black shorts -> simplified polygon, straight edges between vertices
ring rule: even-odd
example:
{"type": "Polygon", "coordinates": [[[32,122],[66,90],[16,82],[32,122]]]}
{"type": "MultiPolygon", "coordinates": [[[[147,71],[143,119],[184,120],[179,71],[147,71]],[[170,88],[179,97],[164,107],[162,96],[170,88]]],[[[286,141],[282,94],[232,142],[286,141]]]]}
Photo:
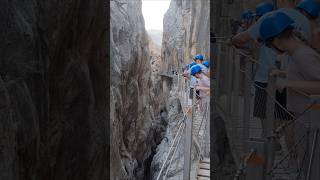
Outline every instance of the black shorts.
{"type": "Polygon", "coordinates": [[[291,120],[294,118],[287,112],[290,112],[292,115],[293,113],[289,111],[287,109],[287,91],[285,88],[282,92],[276,91],[276,99],[278,103],[275,104],[275,116],[277,119],[284,120],[291,120]]]}
{"type": "Polygon", "coordinates": [[[189,95],[189,99],[193,99],[193,92],[194,88],[190,88],[189,95]]]}
{"type": "Polygon", "coordinates": [[[198,90],[196,90],[196,97],[197,99],[201,99],[200,96],[200,91],[198,90]]]}
{"type": "Polygon", "coordinates": [[[254,117],[256,117],[264,119],[266,116],[266,110],[267,94],[265,90],[263,89],[267,87],[267,83],[255,82],[255,91],[254,104],[254,108],[253,113],[254,117]]]}
{"type": "MultiPolygon", "coordinates": [[[[267,89],[267,83],[265,83],[255,82],[256,85],[255,88],[254,109],[254,117],[256,117],[264,119],[266,118],[266,109],[267,97],[267,93],[265,90],[266,87],[267,89]]],[[[291,115],[288,112],[286,105],[286,90],[285,88],[282,92],[276,91],[275,98],[277,102],[276,104],[275,102],[275,109],[274,114],[275,118],[282,120],[291,120],[293,119],[291,115]]]]}

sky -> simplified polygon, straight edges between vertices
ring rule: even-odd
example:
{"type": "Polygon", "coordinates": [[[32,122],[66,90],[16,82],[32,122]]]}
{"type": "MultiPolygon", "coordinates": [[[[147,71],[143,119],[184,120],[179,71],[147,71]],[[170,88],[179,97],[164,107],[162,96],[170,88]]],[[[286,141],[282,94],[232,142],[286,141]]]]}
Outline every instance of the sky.
{"type": "Polygon", "coordinates": [[[170,0],[142,0],[142,12],[144,17],[146,30],[152,30],[150,29],[157,30],[163,30],[163,19],[164,15],[168,9],[170,4],[170,0]]]}

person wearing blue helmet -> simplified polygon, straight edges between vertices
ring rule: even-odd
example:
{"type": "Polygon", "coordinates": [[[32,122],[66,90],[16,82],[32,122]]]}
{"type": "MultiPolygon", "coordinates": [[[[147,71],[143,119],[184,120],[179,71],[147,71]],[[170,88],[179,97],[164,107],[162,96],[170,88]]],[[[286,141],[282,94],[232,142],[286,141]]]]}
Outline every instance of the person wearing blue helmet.
{"type": "Polygon", "coordinates": [[[301,12],[302,12],[310,19],[314,19],[318,18],[320,11],[320,6],[318,2],[315,1],[317,0],[303,0],[295,7],[301,10],[301,12]]]}
{"type": "MultiPolygon", "coordinates": [[[[288,146],[291,146],[307,133],[309,126],[309,119],[306,114],[300,114],[307,109],[310,103],[309,98],[303,94],[320,94],[320,55],[313,49],[294,36],[293,30],[293,20],[284,13],[279,12],[271,15],[264,19],[261,24],[260,31],[262,41],[269,47],[280,53],[286,53],[291,57],[291,61],[285,71],[274,70],[271,75],[277,77],[276,86],[279,91],[281,91],[287,87],[287,95],[286,104],[289,111],[293,112],[294,115],[299,115],[299,122],[294,124],[294,139],[293,141],[289,139],[288,146]],[[302,94],[298,92],[304,92],[302,94]]],[[[302,145],[297,148],[297,168],[301,168],[304,176],[306,172],[305,166],[306,167],[305,161],[303,161],[304,155],[304,151],[303,149],[307,147],[308,142],[304,141],[302,145]]]]}
{"type": "Polygon", "coordinates": [[[203,113],[204,108],[204,104],[205,102],[204,98],[207,97],[210,91],[210,80],[202,71],[202,69],[200,65],[196,65],[192,67],[191,71],[191,75],[196,77],[198,83],[196,87],[196,90],[199,91],[200,105],[200,109],[203,113]]]}
{"type": "Polygon", "coordinates": [[[198,61],[203,61],[204,60],[204,56],[201,54],[197,54],[196,56],[195,54],[194,61],[200,60],[198,61]]]}
{"type": "Polygon", "coordinates": [[[200,86],[198,89],[205,90],[209,90],[210,84],[210,79],[208,77],[203,74],[201,66],[197,65],[196,65],[191,68],[191,75],[196,77],[198,80],[198,82],[200,86]]]}
{"type": "Polygon", "coordinates": [[[190,76],[191,74],[191,70],[193,66],[198,65],[194,62],[193,62],[189,64],[182,75],[183,76],[189,79],[190,79],[190,88],[192,88],[196,86],[197,82],[196,78],[194,76],[190,76]]]}
{"type": "Polygon", "coordinates": [[[320,9],[320,2],[315,0],[303,0],[295,7],[303,14],[308,18],[311,25],[311,40],[309,41],[309,45],[314,48],[319,50],[320,48],[320,31],[319,22],[317,22],[317,18],[319,17],[320,9]]]}
{"type": "Polygon", "coordinates": [[[201,54],[197,54],[194,58],[194,62],[202,68],[202,72],[206,74],[208,74],[208,68],[206,67],[202,64],[204,60],[204,56],[201,54]]]}
{"type": "Polygon", "coordinates": [[[239,27],[238,32],[240,31],[241,32],[247,29],[252,25],[254,16],[253,15],[252,11],[248,10],[246,10],[242,13],[241,17],[241,21],[240,28],[239,27]]]}
{"type": "Polygon", "coordinates": [[[205,66],[208,68],[210,68],[210,60],[206,60],[208,61],[204,61],[203,64],[205,66]]]}
{"type": "Polygon", "coordinates": [[[247,43],[253,40],[258,40],[260,36],[259,30],[262,21],[268,16],[274,13],[281,12],[285,13],[288,16],[294,21],[293,25],[296,33],[299,33],[299,38],[307,42],[312,46],[317,47],[318,43],[314,41],[315,37],[313,37],[317,22],[313,18],[317,18],[319,14],[320,8],[318,8],[319,2],[312,0],[304,0],[299,3],[295,8],[288,8],[286,7],[275,10],[271,10],[272,3],[261,3],[256,6],[256,10],[257,22],[252,26],[248,30],[238,34],[232,38],[230,44],[238,47],[242,47],[247,43]],[[308,15],[309,12],[313,15],[308,15]],[[310,8],[312,6],[315,8],[310,8]]]}
{"type": "Polygon", "coordinates": [[[256,15],[255,13],[256,18],[258,18],[269,12],[273,11],[273,9],[274,9],[272,4],[268,2],[264,2],[259,4],[256,6],[256,15]]]}
{"type": "MultiPolygon", "coordinates": [[[[311,94],[316,94],[320,93],[320,56],[315,50],[308,46],[303,43],[303,42],[296,38],[293,32],[293,20],[289,18],[286,14],[279,12],[265,19],[262,24],[260,29],[261,37],[264,43],[269,47],[273,49],[279,53],[287,53],[291,58],[291,62],[288,66],[286,71],[274,71],[272,75],[281,73],[281,75],[287,77],[287,81],[283,81],[280,83],[278,83],[280,89],[287,87],[292,88],[311,94]]],[[[300,110],[293,107],[290,109],[296,112],[300,110]]],[[[288,92],[288,97],[295,93],[290,90],[290,95],[288,92]]],[[[289,101],[296,99],[291,97],[289,101]]],[[[301,102],[297,104],[304,104],[301,102]]],[[[302,100],[302,98],[298,100],[302,100]]]]}

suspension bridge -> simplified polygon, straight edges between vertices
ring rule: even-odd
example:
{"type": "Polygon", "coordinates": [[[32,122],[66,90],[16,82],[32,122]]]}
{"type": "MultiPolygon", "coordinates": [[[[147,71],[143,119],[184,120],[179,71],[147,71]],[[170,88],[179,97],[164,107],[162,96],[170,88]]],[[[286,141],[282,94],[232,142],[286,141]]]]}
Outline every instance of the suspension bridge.
{"type": "MultiPolygon", "coordinates": [[[[218,48],[216,77],[213,81],[215,90],[212,110],[219,114],[224,120],[231,149],[234,160],[238,167],[237,171],[233,175],[234,180],[244,179],[247,180],[281,180],[320,179],[320,173],[316,168],[319,161],[320,152],[318,144],[320,108],[320,95],[310,95],[300,92],[310,100],[310,105],[299,114],[293,114],[286,109],[281,103],[276,100],[276,92],[275,83],[276,77],[270,77],[268,83],[268,87],[261,87],[254,82],[254,75],[256,70],[260,65],[254,54],[231,47],[227,46],[226,42],[218,43],[218,48]],[[254,111],[262,111],[263,108],[254,110],[254,101],[261,103],[265,103],[265,120],[263,125],[261,119],[254,116],[254,111]],[[252,92],[255,87],[267,95],[261,96],[252,92]],[[296,127],[300,128],[300,134],[291,133],[296,127]],[[303,124],[301,119],[306,118],[309,124],[303,124]],[[290,144],[290,140],[294,139],[294,142],[290,144]]],[[[162,77],[170,79],[172,85],[178,87],[178,97],[182,107],[184,116],[179,124],[179,128],[172,142],[166,158],[157,177],[157,180],[167,179],[168,174],[172,161],[174,155],[179,147],[183,145],[184,151],[184,157],[183,179],[220,179],[214,175],[216,167],[210,165],[210,119],[209,115],[210,111],[209,99],[206,100],[205,110],[200,111],[199,107],[199,102],[194,91],[191,99],[189,98],[190,92],[188,82],[181,76],[177,72],[161,73],[162,77]],[[196,144],[201,151],[196,167],[192,167],[191,152],[192,144],[196,144]],[[182,138],[185,144],[180,143],[182,138]]]]}
{"type": "Polygon", "coordinates": [[[183,114],[183,117],[181,121],[176,124],[178,129],[172,141],[166,157],[162,165],[159,173],[156,180],[164,180],[169,178],[168,173],[173,161],[175,155],[178,149],[184,149],[183,166],[183,179],[194,179],[205,180],[210,179],[210,152],[209,109],[209,98],[206,99],[202,98],[202,110],[200,110],[200,101],[195,92],[190,92],[188,81],[181,76],[177,73],[160,73],[159,75],[169,80],[178,90],[178,97],[183,114]],[[200,152],[199,159],[192,159],[192,145],[196,145],[200,152]],[[191,167],[192,161],[196,161],[196,168],[191,167]],[[180,143],[182,139],[184,143],[180,143]],[[190,98],[190,93],[192,97],[190,98]]]}
{"type": "Polygon", "coordinates": [[[254,81],[254,75],[256,70],[261,64],[255,58],[255,54],[228,46],[226,42],[218,41],[217,69],[216,80],[214,83],[215,91],[214,98],[214,107],[223,117],[226,124],[228,137],[234,158],[239,167],[234,177],[235,180],[239,179],[254,180],[258,179],[277,180],[282,180],[319,179],[319,173],[316,169],[318,161],[313,161],[316,154],[319,154],[318,139],[319,124],[318,124],[320,112],[318,107],[320,95],[309,95],[302,92],[298,92],[310,100],[310,106],[306,107],[300,114],[292,114],[275,98],[277,93],[275,87],[276,77],[269,77],[267,88],[257,85],[254,81]],[[264,115],[264,121],[254,116],[256,110],[264,115]],[[256,94],[251,90],[256,89],[266,95],[256,94]],[[278,141],[281,145],[281,150],[276,147],[278,141]],[[254,107],[255,102],[258,108],[254,107]],[[310,122],[308,124],[301,122],[310,122]]]}

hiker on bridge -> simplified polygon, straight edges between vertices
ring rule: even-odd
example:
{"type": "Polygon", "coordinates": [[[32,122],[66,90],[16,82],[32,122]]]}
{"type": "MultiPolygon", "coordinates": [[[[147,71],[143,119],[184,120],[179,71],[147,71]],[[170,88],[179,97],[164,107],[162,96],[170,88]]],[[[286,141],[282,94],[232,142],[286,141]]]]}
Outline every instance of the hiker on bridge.
{"type": "MultiPolygon", "coordinates": [[[[249,28],[251,27],[254,22],[254,16],[251,10],[244,10],[241,16],[241,23],[238,29],[237,33],[240,33],[245,31],[249,28]]],[[[245,83],[244,85],[245,79],[244,71],[243,73],[242,71],[240,74],[240,85],[239,87],[241,91],[240,90],[240,95],[243,95],[244,93],[244,89],[245,83]]],[[[245,69],[246,62],[245,61],[245,56],[240,56],[240,67],[241,69],[245,69]]],[[[249,42],[245,44],[247,45],[242,46],[243,51],[244,50],[246,49],[247,51],[251,49],[252,49],[252,43],[249,42]]]]}
{"type": "Polygon", "coordinates": [[[253,14],[251,10],[246,10],[242,13],[241,17],[240,24],[239,30],[238,28],[238,33],[242,32],[246,30],[253,24],[253,20],[254,18],[253,14]]]}
{"type": "MultiPolygon", "coordinates": [[[[292,19],[293,19],[295,32],[298,32],[300,38],[306,40],[311,44],[311,30],[311,24],[306,14],[308,12],[314,16],[316,14],[314,9],[310,8],[312,3],[313,7],[317,7],[317,3],[312,0],[306,0],[308,1],[303,1],[298,4],[296,9],[288,8],[284,8],[273,11],[272,4],[268,3],[262,3],[256,6],[257,22],[251,27],[247,30],[239,34],[232,38],[231,43],[236,46],[241,47],[246,43],[252,40],[258,40],[260,37],[260,33],[259,31],[261,23],[268,16],[278,12],[283,12],[292,19]]],[[[257,73],[256,71],[255,81],[264,83],[266,84],[262,84],[256,83],[256,88],[263,89],[267,87],[268,72],[272,66],[275,61],[276,57],[274,52],[262,45],[262,50],[260,47],[259,61],[259,65],[257,73]],[[269,67],[267,66],[269,63],[269,67]]],[[[276,94],[276,98],[283,107],[286,107],[286,93],[285,89],[282,93],[278,92],[276,94]]],[[[290,116],[286,113],[276,113],[282,116],[277,118],[281,119],[290,120],[290,116]]],[[[265,115],[265,108],[260,108],[264,110],[260,113],[254,113],[257,115],[262,114],[263,118],[265,115]]],[[[292,140],[287,139],[287,145],[292,144],[292,140]]],[[[256,89],[256,94],[255,99],[258,100],[259,94],[256,89]]],[[[258,103],[255,103],[255,112],[259,109],[256,105],[258,103]]],[[[281,112],[281,108],[277,105],[278,110],[275,110],[281,112]]]]}
{"type": "MultiPolygon", "coordinates": [[[[189,80],[189,86],[190,90],[189,99],[192,99],[193,95],[193,91],[197,84],[198,83],[196,77],[192,76],[191,74],[191,70],[193,66],[197,65],[197,63],[195,62],[190,63],[192,64],[187,65],[185,70],[183,74],[181,75],[183,76],[187,79],[185,80],[189,80]]],[[[199,91],[195,91],[197,92],[195,93],[199,95],[199,91]]]]}
{"type": "Polygon", "coordinates": [[[208,68],[207,67],[203,65],[204,57],[202,54],[197,54],[194,58],[194,62],[198,63],[196,64],[200,66],[203,73],[207,74],[208,72],[208,68]]]}
{"type": "MultiPolygon", "coordinates": [[[[256,72],[254,78],[255,95],[254,98],[254,109],[253,113],[254,117],[256,117],[260,119],[263,131],[262,132],[262,137],[265,137],[266,121],[266,108],[267,94],[266,90],[268,81],[269,71],[275,67],[276,54],[269,48],[262,44],[259,44],[256,42],[258,45],[259,56],[258,58],[259,64],[256,72]]],[[[233,43],[237,42],[237,38],[242,36],[247,33],[255,39],[255,33],[253,30],[257,29],[260,25],[259,21],[261,17],[270,12],[273,11],[273,5],[270,3],[261,3],[256,6],[256,18],[254,18],[258,21],[254,24],[247,30],[235,36],[235,41],[233,38],[233,43]]],[[[275,146],[278,151],[281,147],[280,142],[276,142],[275,146]]],[[[283,96],[287,96],[284,94],[277,94],[278,100],[283,99],[283,96]]],[[[247,48],[249,41],[245,41],[241,45],[243,48],[244,44],[247,48]]],[[[235,43],[239,46],[241,43],[235,43]]]]}
{"type": "MultiPolygon", "coordinates": [[[[291,61],[288,66],[286,71],[282,72],[278,71],[274,71],[272,75],[284,76],[286,79],[280,78],[277,79],[276,86],[279,90],[283,90],[284,88],[288,88],[288,97],[287,99],[288,109],[293,112],[295,116],[300,115],[310,105],[309,98],[302,95],[299,91],[309,94],[316,94],[320,93],[320,55],[315,50],[308,46],[296,37],[293,31],[294,29],[294,21],[288,16],[282,12],[278,12],[264,19],[264,20],[261,24],[260,31],[261,37],[264,43],[269,47],[273,49],[279,54],[288,53],[291,58],[291,61]]],[[[302,114],[299,121],[294,125],[295,131],[295,141],[297,142],[302,136],[306,134],[310,123],[306,114],[302,114]]],[[[298,149],[298,164],[305,172],[307,164],[303,164],[304,149],[306,149],[309,142],[305,141],[298,149]]]]}
{"type": "Polygon", "coordinates": [[[197,83],[196,90],[198,90],[200,93],[198,95],[200,99],[200,111],[203,112],[204,112],[204,109],[207,102],[206,100],[208,99],[210,91],[210,80],[202,71],[202,69],[200,65],[196,65],[192,67],[191,71],[191,75],[197,78],[198,85],[197,83]]]}
{"type": "Polygon", "coordinates": [[[205,75],[210,78],[210,60],[207,60],[203,62],[203,65],[208,69],[208,73],[206,74],[205,75]]]}
{"type": "Polygon", "coordinates": [[[319,14],[319,2],[312,0],[303,0],[294,8],[281,8],[273,11],[273,5],[270,3],[261,3],[256,6],[256,14],[257,22],[247,30],[243,32],[238,34],[231,39],[231,43],[237,47],[243,47],[247,43],[253,40],[258,40],[259,36],[260,36],[259,31],[260,25],[263,20],[268,16],[274,13],[281,12],[285,13],[288,16],[294,21],[294,25],[295,32],[301,40],[307,41],[309,44],[316,43],[311,40],[315,38],[312,36],[318,34],[312,32],[317,29],[317,24],[316,20],[319,14]]]}

